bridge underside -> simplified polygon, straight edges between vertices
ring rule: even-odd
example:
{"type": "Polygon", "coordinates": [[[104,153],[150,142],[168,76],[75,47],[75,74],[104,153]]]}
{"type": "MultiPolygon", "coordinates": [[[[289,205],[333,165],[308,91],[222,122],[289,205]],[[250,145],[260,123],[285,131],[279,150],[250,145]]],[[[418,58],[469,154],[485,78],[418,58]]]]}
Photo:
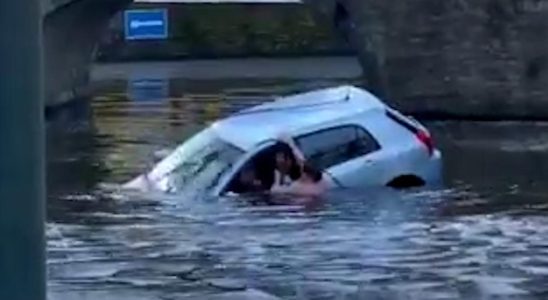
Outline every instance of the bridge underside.
{"type": "Polygon", "coordinates": [[[383,0],[304,0],[318,11],[319,17],[332,23],[345,35],[359,51],[367,86],[376,93],[402,109],[419,114],[451,117],[548,119],[548,0],[465,0],[453,1],[423,0],[395,2],[383,0]]]}
{"type": "Polygon", "coordinates": [[[118,11],[130,4],[132,0],[75,0],[61,6],[49,9],[43,20],[44,35],[43,40],[44,45],[45,81],[45,100],[47,106],[60,104],[74,98],[85,90],[88,83],[89,69],[92,59],[92,54],[102,32],[106,27],[110,18],[118,11]]]}

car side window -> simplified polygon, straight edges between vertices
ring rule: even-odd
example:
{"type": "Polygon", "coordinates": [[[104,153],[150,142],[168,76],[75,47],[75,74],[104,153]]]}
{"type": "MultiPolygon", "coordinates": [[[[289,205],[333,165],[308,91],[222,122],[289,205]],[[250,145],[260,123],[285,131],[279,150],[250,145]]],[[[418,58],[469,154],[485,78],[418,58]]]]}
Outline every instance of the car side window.
{"type": "Polygon", "coordinates": [[[325,169],[352,159],[362,156],[380,149],[378,142],[374,139],[372,135],[363,128],[356,125],[349,125],[325,129],[296,138],[296,142],[303,152],[307,159],[317,168],[325,169]]]}

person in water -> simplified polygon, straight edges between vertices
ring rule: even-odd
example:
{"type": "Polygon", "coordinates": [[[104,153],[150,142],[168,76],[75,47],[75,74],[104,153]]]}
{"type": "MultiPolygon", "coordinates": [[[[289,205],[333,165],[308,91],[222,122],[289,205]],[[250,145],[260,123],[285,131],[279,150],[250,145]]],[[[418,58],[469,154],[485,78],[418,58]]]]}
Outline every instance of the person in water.
{"type": "Polygon", "coordinates": [[[283,148],[276,153],[275,158],[274,184],[271,188],[272,193],[292,194],[302,196],[319,196],[325,192],[327,188],[322,172],[317,170],[307,163],[303,154],[289,135],[285,134],[281,134],[278,139],[289,147],[289,151],[283,148]]]}
{"type": "Polygon", "coordinates": [[[271,190],[272,193],[279,194],[288,194],[298,196],[320,196],[326,192],[327,186],[324,180],[321,172],[310,166],[306,164],[303,164],[301,175],[298,180],[294,181],[290,184],[286,186],[274,186],[271,190]]]}
{"type": "Polygon", "coordinates": [[[300,150],[295,144],[293,140],[286,134],[281,134],[278,138],[280,142],[277,146],[274,157],[274,181],[272,187],[275,188],[284,186],[288,186],[293,182],[299,179],[301,175],[301,169],[305,160],[304,156],[300,150]]]}
{"type": "Polygon", "coordinates": [[[256,193],[264,191],[263,183],[257,178],[255,169],[251,166],[248,166],[242,170],[239,175],[235,185],[233,188],[233,192],[237,194],[256,193]]]}

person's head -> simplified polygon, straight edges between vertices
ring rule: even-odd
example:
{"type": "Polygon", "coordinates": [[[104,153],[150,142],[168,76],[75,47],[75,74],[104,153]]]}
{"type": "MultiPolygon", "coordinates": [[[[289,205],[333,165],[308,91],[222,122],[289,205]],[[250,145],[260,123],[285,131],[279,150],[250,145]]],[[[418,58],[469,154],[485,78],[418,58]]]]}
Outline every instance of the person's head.
{"type": "Polygon", "coordinates": [[[280,144],[276,149],[275,154],[275,168],[282,172],[287,173],[293,168],[296,163],[289,146],[280,144]]]}
{"type": "Polygon", "coordinates": [[[322,180],[323,176],[322,172],[320,171],[308,164],[304,164],[303,168],[302,169],[302,178],[303,180],[311,182],[316,183],[322,180]]]}

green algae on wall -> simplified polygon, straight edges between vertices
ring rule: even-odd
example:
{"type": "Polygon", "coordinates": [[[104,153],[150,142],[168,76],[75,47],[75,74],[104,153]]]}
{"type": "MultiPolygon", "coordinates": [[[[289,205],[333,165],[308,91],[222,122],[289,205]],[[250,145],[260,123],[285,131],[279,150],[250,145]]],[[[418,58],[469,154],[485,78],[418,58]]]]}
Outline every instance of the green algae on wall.
{"type": "MultiPolygon", "coordinates": [[[[123,33],[123,12],[113,20],[110,30],[98,48],[97,60],[130,60],[227,57],[262,56],[288,56],[342,54],[352,53],[348,45],[333,30],[331,24],[318,22],[312,15],[308,7],[300,4],[175,4],[161,5],[169,10],[169,38],[165,40],[125,41],[123,33]]],[[[145,4],[134,4],[132,8],[158,8],[158,5],[145,4]]]]}

